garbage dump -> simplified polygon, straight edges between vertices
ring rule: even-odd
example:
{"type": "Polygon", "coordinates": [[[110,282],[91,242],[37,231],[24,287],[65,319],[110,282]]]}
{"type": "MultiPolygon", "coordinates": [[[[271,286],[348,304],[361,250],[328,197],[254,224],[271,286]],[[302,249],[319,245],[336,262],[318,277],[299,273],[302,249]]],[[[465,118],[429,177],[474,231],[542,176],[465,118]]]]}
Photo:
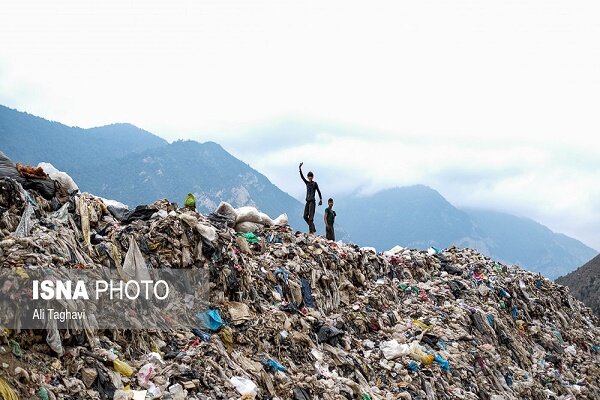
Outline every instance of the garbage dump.
{"type": "Polygon", "coordinates": [[[61,329],[50,323],[45,330],[0,326],[0,399],[364,399],[504,399],[600,399],[600,321],[565,288],[516,266],[500,264],[470,249],[452,247],[429,252],[396,247],[384,253],[293,231],[288,225],[238,220],[244,210],[231,211],[226,205],[207,217],[163,199],[132,211],[108,205],[100,198],[87,193],[73,193],[62,203],[33,189],[25,190],[21,182],[9,177],[0,179],[0,270],[13,270],[18,278],[0,283],[0,293],[4,298],[24,296],[31,290],[29,274],[42,267],[58,270],[124,269],[123,265],[144,265],[150,270],[208,271],[208,309],[195,315],[195,325],[187,329],[152,328],[122,329],[94,329],[93,324],[61,329]],[[240,233],[233,228],[246,222],[257,223],[259,228],[240,233]]]}

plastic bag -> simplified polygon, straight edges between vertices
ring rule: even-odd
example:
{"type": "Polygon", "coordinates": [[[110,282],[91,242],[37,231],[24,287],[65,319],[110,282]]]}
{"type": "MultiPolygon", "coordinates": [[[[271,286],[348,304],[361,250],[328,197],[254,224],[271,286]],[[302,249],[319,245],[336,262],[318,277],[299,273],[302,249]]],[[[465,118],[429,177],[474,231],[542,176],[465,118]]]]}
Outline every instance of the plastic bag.
{"type": "Polygon", "coordinates": [[[125,376],[129,378],[133,375],[134,372],[131,366],[130,366],[125,362],[118,359],[113,360],[113,366],[114,370],[125,376]]]}
{"type": "Polygon", "coordinates": [[[68,213],[69,203],[65,203],[60,209],[54,212],[48,214],[48,220],[52,223],[57,225],[59,224],[63,224],[63,225],[68,223],[69,211],[68,213]]]}
{"type": "Polygon", "coordinates": [[[258,237],[252,232],[247,232],[240,235],[241,236],[250,244],[255,244],[259,242],[258,237]]]}
{"type": "Polygon", "coordinates": [[[114,395],[113,400],[132,400],[134,399],[133,395],[134,396],[132,391],[120,389],[115,391],[114,395]]]}
{"type": "Polygon", "coordinates": [[[419,369],[419,364],[415,361],[413,360],[409,362],[407,366],[408,369],[413,372],[417,372],[419,369]]]}
{"type": "Polygon", "coordinates": [[[259,214],[260,220],[259,222],[264,225],[267,226],[271,226],[274,224],[272,219],[265,213],[260,212],[259,214]]]}
{"type": "Polygon", "coordinates": [[[424,365],[428,365],[432,364],[434,360],[434,356],[424,352],[417,340],[410,345],[410,355],[414,360],[419,361],[424,365]]]}
{"type": "Polygon", "coordinates": [[[199,222],[199,223],[196,224],[196,229],[200,235],[212,242],[216,240],[217,238],[217,232],[215,228],[213,226],[205,224],[199,222]]]}
{"type": "Polygon", "coordinates": [[[441,250],[439,248],[432,246],[427,249],[427,254],[430,255],[440,254],[441,252],[441,250]]]}
{"type": "Polygon", "coordinates": [[[148,363],[141,367],[137,374],[137,379],[139,386],[145,389],[149,388],[152,382],[150,381],[153,377],[157,368],[151,363],[148,363]]]}
{"type": "Polygon", "coordinates": [[[57,169],[50,163],[40,162],[37,166],[42,168],[47,175],[52,179],[59,182],[60,185],[70,194],[79,191],[78,185],[75,182],[68,174],[57,169]]]}
{"type": "Polygon", "coordinates": [[[237,223],[235,227],[236,232],[241,232],[245,233],[250,232],[255,232],[261,229],[263,226],[260,224],[252,222],[244,222],[240,223],[237,223]]]}
{"type": "Polygon", "coordinates": [[[146,280],[151,280],[148,269],[142,254],[134,237],[132,235],[130,238],[129,248],[123,264],[122,270],[126,276],[122,277],[124,280],[133,279],[137,281],[146,280]]]}
{"type": "Polygon", "coordinates": [[[273,225],[280,226],[284,226],[289,224],[288,216],[285,212],[284,214],[282,214],[273,220],[273,225]]]}
{"type": "Polygon", "coordinates": [[[245,207],[241,207],[235,210],[237,215],[236,222],[237,224],[245,222],[261,223],[261,217],[259,211],[254,207],[247,206],[245,207]]]}
{"type": "Polygon", "coordinates": [[[17,171],[15,164],[13,163],[11,159],[7,157],[4,153],[0,151],[0,177],[6,177],[14,179],[20,183],[24,183],[24,178],[21,177],[17,171]]]}
{"type": "Polygon", "coordinates": [[[104,197],[99,197],[106,206],[108,209],[108,207],[112,207],[115,209],[119,209],[128,210],[129,207],[125,204],[116,200],[103,198],[104,197]]]}
{"type": "Polygon", "coordinates": [[[147,396],[152,399],[153,398],[159,398],[162,394],[162,393],[159,387],[158,387],[153,383],[151,383],[150,386],[147,391],[147,396]]]}
{"type": "Polygon", "coordinates": [[[33,206],[28,202],[22,215],[18,226],[14,234],[17,237],[25,237],[29,236],[33,223],[32,219],[33,211],[33,206]]]}
{"type": "Polygon", "coordinates": [[[410,346],[406,344],[402,344],[398,343],[395,339],[389,341],[385,341],[381,343],[380,348],[384,356],[387,360],[391,360],[399,357],[403,355],[408,355],[411,351],[410,346]]]}
{"type": "Polygon", "coordinates": [[[60,358],[64,354],[64,350],[62,345],[60,336],[59,331],[57,325],[57,320],[51,319],[48,323],[49,325],[47,330],[48,330],[46,341],[49,346],[53,351],[57,353],[60,358]]]}
{"type": "Polygon", "coordinates": [[[257,396],[257,385],[249,379],[242,377],[236,376],[230,377],[230,381],[236,389],[242,396],[246,395],[257,396]]]}
{"type": "Polygon", "coordinates": [[[44,386],[40,387],[36,393],[36,394],[40,400],[49,400],[49,393],[48,391],[44,386]]]}
{"type": "Polygon", "coordinates": [[[339,338],[345,333],[335,327],[325,324],[323,324],[320,328],[317,334],[318,339],[318,343],[327,343],[333,346],[337,346],[339,338]]]}
{"type": "Polygon", "coordinates": [[[229,203],[225,202],[221,202],[215,211],[215,213],[219,214],[225,217],[229,220],[235,225],[237,217],[237,214],[235,210],[229,203]]]}
{"type": "Polygon", "coordinates": [[[450,366],[449,361],[440,356],[441,355],[436,354],[434,357],[434,360],[438,363],[439,363],[441,367],[444,371],[448,371],[450,370],[450,366]]]}
{"type": "Polygon", "coordinates": [[[206,224],[198,221],[198,219],[193,215],[184,213],[179,215],[179,218],[191,227],[194,227],[198,232],[198,233],[211,242],[217,240],[217,232],[215,228],[211,225],[206,224]]]}
{"type": "Polygon", "coordinates": [[[187,397],[187,392],[180,383],[176,383],[178,384],[171,385],[168,389],[170,395],[173,400],[185,400],[187,397]]]}
{"type": "Polygon", "coordinates": [[[263,355],[261,358],[264,368],[268,371],[277,371],[286,372],[287,370],[284,366],[275,360],[271,358],[269,358],[263,355]]]}
{"type": "Polygon", "coordinates": [[[195,227],[195,226],[198,222],[198,220],[194,215],[186,213],[181,213],[183,214],[179,214],[179,218],[191,227],[195,227]]]}
{"type": "Polygon", "coordinates": [[[203,327],[212,331],[217,331],[223,326],[223,321],[218,310],[214,309],[211,309],[204,312],[197,314],[198,319],[203,327]]]}

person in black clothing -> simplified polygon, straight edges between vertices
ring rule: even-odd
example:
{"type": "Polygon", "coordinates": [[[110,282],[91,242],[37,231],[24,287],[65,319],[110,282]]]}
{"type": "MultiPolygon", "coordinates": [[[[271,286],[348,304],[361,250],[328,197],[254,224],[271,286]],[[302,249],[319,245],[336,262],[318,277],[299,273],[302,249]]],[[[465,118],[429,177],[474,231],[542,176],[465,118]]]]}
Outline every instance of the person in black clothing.
{"type": "Polygon", "coordinates": [[[308,171],[307,177],[308,179],[305,178],[303,174],[302,169],[303,162],[300,162],[299,169],[300,175],[302,179],[306,185],[307,192],[306,193],[306,202],[304,212],[304,219],[307,223],[309,227],[309,233],[315,233],[316,229],[314,223],[315,205],[316,201],[315,196],[315,192],[317,192],[319,196],[319,201],[318,205],[321,206],[322,204],[322,196],[317,182],[313,181],[313,173],[308,171]]]}
{"type": "Polygon", "coordinates": [[[324,218],[326,229],[326,239],[330,240],[335,241],[334,220],[335,222],[336,213],[333,209],[334,202],[332,198],[328,198],[328,208],[325,209],[324,218]]]}

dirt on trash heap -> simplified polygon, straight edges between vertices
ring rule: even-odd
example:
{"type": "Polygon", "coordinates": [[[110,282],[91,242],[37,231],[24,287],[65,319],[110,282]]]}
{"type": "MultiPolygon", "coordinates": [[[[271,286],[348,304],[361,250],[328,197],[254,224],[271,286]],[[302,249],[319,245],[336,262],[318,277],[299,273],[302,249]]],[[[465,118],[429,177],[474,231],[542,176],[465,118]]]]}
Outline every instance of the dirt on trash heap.
{"type": "Polygon", "coordinates": [[[305,235],[285,227],[272,226],[251,234],[237,234],[220,215],[203,216],[163,200],[125,213],[112,203],[89,194],[74,194],[62,208],[9,178],[0,179],[0,265],[3,270],[39,266],[86,269],[101,265],[114,268],[125,259],[133,237],[149,268],[207,269],[210,277],[210,314],[192,330],[64,330],[57,333],[49,330],[0,330],[0,399],[239,399],[538,399],[600,399],[600,323],[591,310],[569,295],[566,288],[515,266],[502,265],[470,249],[454,248],[427,252],[397,247],[385,253],[305,235]]]}

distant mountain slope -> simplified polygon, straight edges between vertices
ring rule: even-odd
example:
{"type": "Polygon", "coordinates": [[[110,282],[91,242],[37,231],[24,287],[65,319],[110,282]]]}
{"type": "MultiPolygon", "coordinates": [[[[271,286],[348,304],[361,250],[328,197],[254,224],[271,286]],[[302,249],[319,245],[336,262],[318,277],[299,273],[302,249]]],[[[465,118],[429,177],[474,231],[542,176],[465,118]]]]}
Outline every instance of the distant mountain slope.
{"type": "Polygon", "coordinates": [[[337,202],[338,218],[348,232],[352,241],[385,250],[397,244],[407,247],[426,248],[431,245],[442,248],[454,245],[475,248],[485,254],[508,263],[514,263],[553,279],[572,270],[598,254],[595,250],[576,240],[564,235],[555,233],[546,227],[532,220],[498,212],[472,209],[462,210],[456,208],[436,191],[428,187],[418,185],[381,191],[370,196],[347,198],[337,202]]]}
{"type": "Polygon", "coordinates": [[[189,191],[196,195],[198,209],[205,213],[213,211],[222,200],[229,202],[235,207],[254,205],[274,217],[286,211],[296,226],[300,227],[300,203],[274,185],[264,176],[230,154],[219,145],[213,142],[200,143],[193,141],[177,141],[173,143],[140,153],[133,153],[105,165],[100,169],[90,166],[82,168],[79,174],[79,180],[83,189],[106,197],[113,198],[131,205],[148,203],[160,198],[166,198],[181,203],[189,191]]]}
{"type": "Polygon", "coordinates": [[[535,271],[543,271],[546,276],[555,278],[570,271],[595,256],[597,252],[593,249],[580,242],[565,235],[552,232],[550,229],[530,219],[518,217],[509,214],[485,210],[465,209],[476,225],[490,238],[488,251],[496,259],[526,266],[535,271]]]}
{"type": "Polygon", "coordinates": [[[68,171],[73,174],[83,165],[104,163],[109,159],[122,157],[132,152],[137,152],[166,145],[166,140],[130,124],[116,124],[90,129],[71,127],[8,108],[0,105],[0,134],[2,150],[13,160],[31,164],[36,164],[41,161],[50,162],[60,169],[68,171]]]}
{"type": "Polygon", "coordinates": [[[583,302],[589,307],[600,317],[600,254],[594,258],[576,270],[564,276],[557,279],[556,282],[562,285],[568,286],[572,295],[583,302]]]}
{"type": "Polygon", "coordinates": [[[71,127],[8,108],[0,105],[0,149],[13,160],[31,164],[46,161],[67,172],[74,178],[83,191],[89,191],[103,197],[114,198],[132,206],[151,202],[164,197],[181,204],[189,191],[197,195],[199,208],[204,212],[212,211],[221,200],[230,201],[234,206],[253,205],[274,217],[287,211],[292,225],[298,229],[303,228],[305,224],[301,217],[301,203],[275,186],[263,175],[229,154],[219,145],[210,142],[202,144],[194,141],[181,141],[171,144],[155,135],[129,124],[116,124],[90,129],[71,127]]]}
{"type": "MultiPolygon", "coordinates": [[[[302,218],[303,204],[279,189],[263,175],[212,142],[178,141],[171,144],[153,134],[129,124],[116,124],[90,129],[74,128],[0,106],[0,149],[14,160],[31,164],[46,161],[67,172],[76,180],[82,190],[122,201],[132,206],[165,198],[182,204],[188,191],[196,194],[198,208],[204,212],[212,211],[222,199],[236,206],[253,205],[274,217],[286,211],[292,226],[300,230],[307,230],[302,218]]],[[[407,247],[426,248],[430,246],[447,247],[453,244],[476,248],[484,253],[509,263],[515,263],[553,278],[570,271],[596,255],[596,251],[567,236],[553,233],[547,228],[530,220],[488,211],[457,209],[435,190],[424,185],[385,190],[367,197],[336,198],[337,221],[337,238],[385,250],[399,244],[407,247]]],[[[318,233],[323,233],[322,214],[315,216],[318,233]]],[[[298,179],[296,170],[290,172],[292,179],[298,179]]],[[[322,213],[324,207],[319,207],[318,212],[322,213]]]]}
{"type": "Polygon", "coordinates": [[[479,233],[467,214],[457,209],[436,191],[426,186],[418,185],[384,190],[367,197],[354,197],[341,200],[337,202],[338,220],[342,221],[351,238],[354,242],[377,247],[382,250],[389,249],[398,243],[406,247],[426,248],[430,246],[436,246],[445,247],[455,243],[458,239],[465,238],[478,237],[479,233]]]}

